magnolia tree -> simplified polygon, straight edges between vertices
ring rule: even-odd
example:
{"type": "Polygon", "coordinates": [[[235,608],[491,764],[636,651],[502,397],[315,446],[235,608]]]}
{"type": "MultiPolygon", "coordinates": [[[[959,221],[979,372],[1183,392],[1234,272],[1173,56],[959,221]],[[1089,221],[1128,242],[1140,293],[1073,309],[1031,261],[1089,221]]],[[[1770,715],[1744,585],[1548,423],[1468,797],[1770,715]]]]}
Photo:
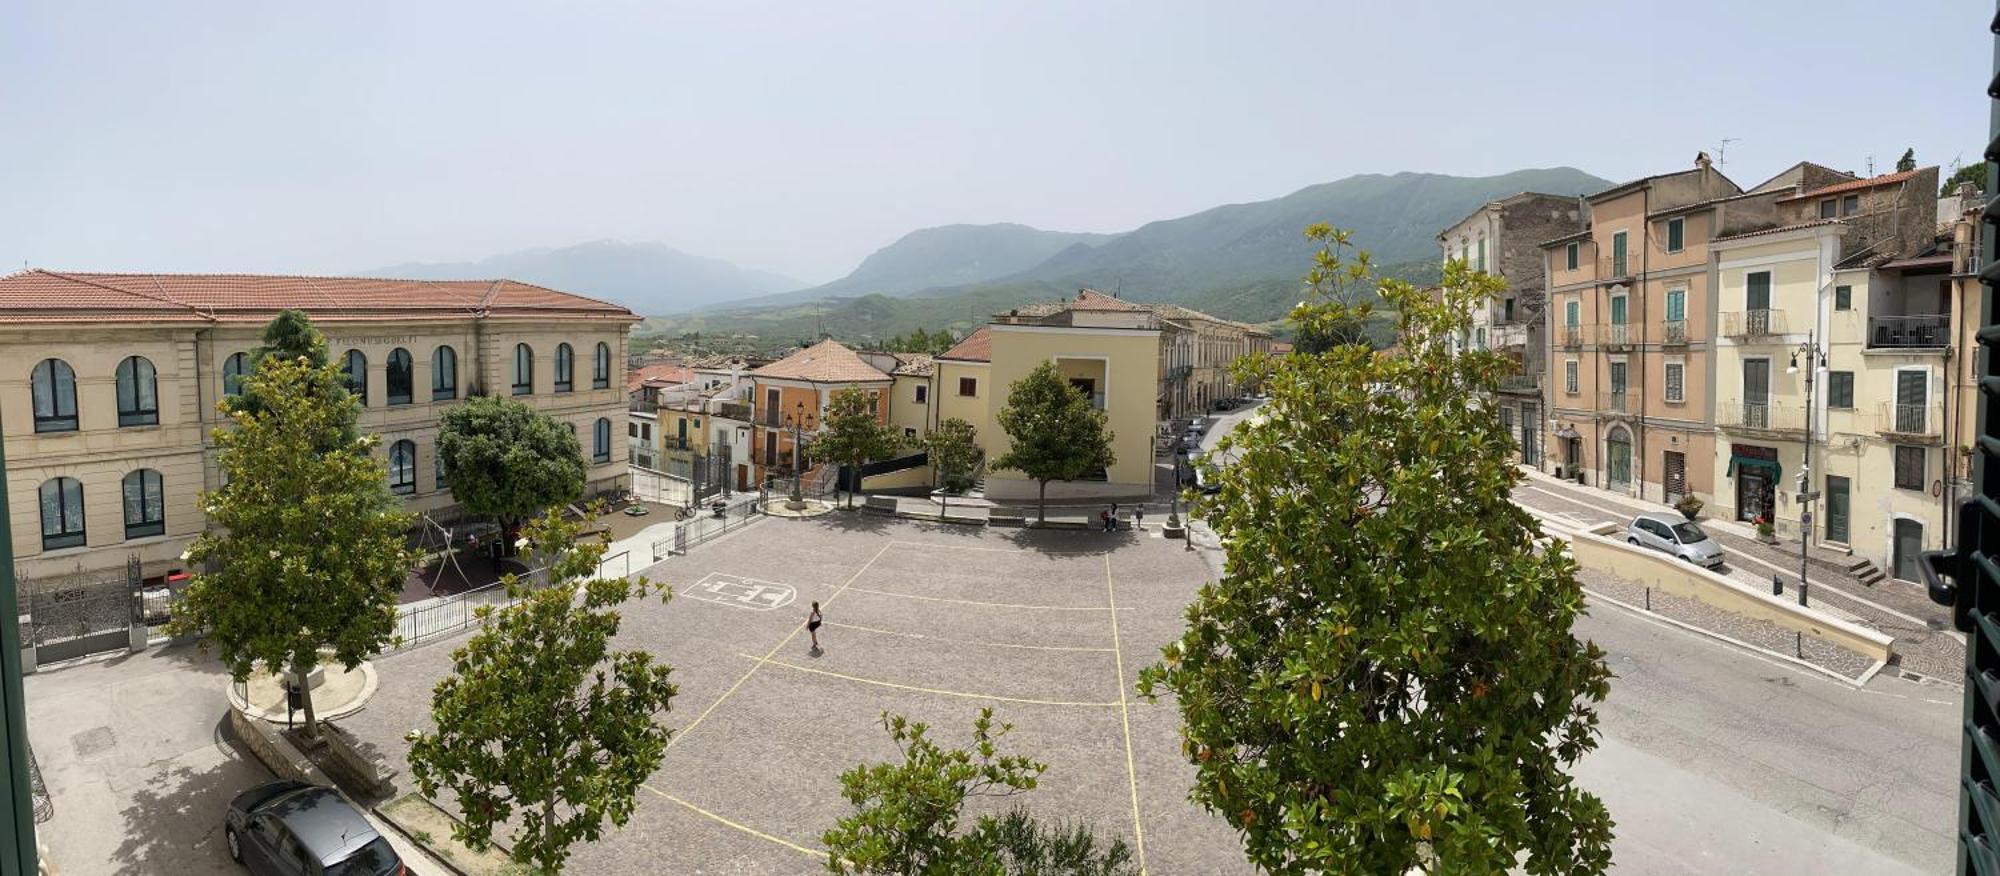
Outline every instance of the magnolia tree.
{"type": "Polygon", "coordinates": [[[518,401],[494,397],[476,397],[447,411],[442,418],[437,448],[443,471],[457,501],[471,514],[495,520],[503,528],[504,540],[513,536],[521,522],[548,509],[576,501],[582,496],[588,471],[576,434],[564,425],[518,401]]]}
{"type": "Polygon", "coordinates": [[[318,733],[312,690],[303,675],[320,662],[324,650],[350,670],[395,638],[396,606],[411,562],[403,539],[410,522],[388,490],[383,465],[371,453],[375,437],[353,438],[359,407],[343,387],[344,375],[325,363],[324,341],[307,324],[302,356],[263,355],[239,396],[251,404],[224,403],[231,427],[214,432],[223,487],[203,498],[209,526],[190,546],[186,559],[197,570],[169,625],[174,634],[202,634],[237,681],[244,681],[257,665],[274,674],[293,673],[302,694],[305,733],[318,733]]]}
{"type": "Polygon", "coordinates": [[[1038,484],[1038,522],[1046,522],[1046,485],[1051,481],[1070,481],[1116,463],[1111,444],[1114,434],[1107,428],[1105,413],[1093,407],[1087,395],[1068,382],[1052,362],[1045,362],[1011,385],[1007,402],[998,415],[999,425],[1012,441],[1009,449],[991,461],[994,467],[1020,471],[1038,484]]]}
{"type": "Polygon", "coordinates": [[[670,593],[644,579],[600,578],[597,573],[608,536],[578,545],[582,523],[566,521],[553,510],[529,525],[524,535],[538,562],[546,562],[549,586],[532,590],[511,575],[505,580],[514,605],[478,608],[482,630],[452,655],[454,672],[434,688],[432,710],[436,731],[412,734],[409,760],[413,776],[426,796],[451,789],[465,817],[453,834],[476,850],[489,847],[497,830],[511,826],[512,859],[547,873],[559,872],[574,842],[599,838],[606,823],[623,826],[633,810],[638,787],[662,762],[671,731],[658,721],[677,691],[667,667],[642,650],[612,651],[609,646],[620,625],[619,604],[657,592],[663,603],[670,593]]]}
{"type": "MultiPolygon", "coordinates": [[[[1510,364],[1490,351],[1452,352],[1451,340],[1503,285],[1454,261],[1446,268],[1440,300],[1399,281],[1383,280],[1381,294],[1395,314],[1399,345],[1379,354],[1353,342],[1258,364],[1270,393],[1266,416],[1246,424],[1221,443],[1237,460],[1217,473],[1220,491],[1197,506],[1229,551],[1225,576],[1203,588],[1187,611],[1188,629],[1140,679],[1141,694],[1172,693],[1181,711],[1186,758],[1197,768],[1191,799],[1221,814],[1240,832],[1249,861],[1267,872],[1601,873],[1609,864],[1612,819],[1599,799],[1579,788],[1566,769],[1597,743],[1594,705],[1606,696],[1610,676],[1601,651],[1570,632],[1584,601],[1573,562],[1560,547],[1538,548],[1539,524],[1509,499],[1520,474],[1509,459],[1514,446],[1487,401],[1510,364]]],[[[1368,319],[1370,304],[1330,301],[1317,293],[1291,314],[1301,328],[1333,329],[1368,319]]],[[[1326,245],[1308,279],[1315,292],[1351,268],[1334,245],[1346,235],[1318,225],[1311,234],[1326,245]]]]}
{"type": "Polygon", "coordinates": [[[886,459],[896,453],[902,445],[900,436],[895,429],[883,423],[875,410],[880,398],[858,388],[850,387],[833,392],[821,421],[822,428],[812,439],[811,452],[814,457],[852,467],[855,480],[846,499],[851,507],[854,492],[859,489],[860,467],[868,462],[886,459]]]}

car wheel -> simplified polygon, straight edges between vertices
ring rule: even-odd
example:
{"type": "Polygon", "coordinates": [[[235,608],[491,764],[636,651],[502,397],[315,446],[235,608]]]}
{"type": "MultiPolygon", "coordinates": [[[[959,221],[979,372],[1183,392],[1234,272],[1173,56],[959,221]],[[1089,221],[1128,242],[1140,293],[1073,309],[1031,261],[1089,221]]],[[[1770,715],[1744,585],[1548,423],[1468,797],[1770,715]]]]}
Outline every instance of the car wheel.
{"type": "Polygon", "coordinates": [[[1640,546],[1639,540],[1634,537],[1628,537],[1628,543],[1634,546],[1640,546]]]}
{"type": "Polygon", "coordinates": [[[225,835],[228,851],[232,860],[241,863],[243,859],[241,854],[240,841],[236,830],[232,827],[225,827],[225,835]]]}

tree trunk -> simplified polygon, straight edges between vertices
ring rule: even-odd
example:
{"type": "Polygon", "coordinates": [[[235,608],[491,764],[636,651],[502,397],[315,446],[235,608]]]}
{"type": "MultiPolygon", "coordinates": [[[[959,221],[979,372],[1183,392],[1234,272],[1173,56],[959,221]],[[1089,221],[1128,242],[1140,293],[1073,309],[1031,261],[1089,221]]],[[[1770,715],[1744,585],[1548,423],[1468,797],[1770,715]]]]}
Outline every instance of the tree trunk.
{"type": "Polygon", "coordinates": [[[318,738],[317,722],[312,690],[309,681],[309,674],[313,666],[309,663],[295,663],[293,672],[294,680],[300,690],[301,705],[304,714],[303,727],[305,736],[310,739],[318,738]]]}
{"type": "Polygon", "coordinates": [[[948,511],[948,503],[949,495],[948,491],[941,491],[939,495],[941,505],[940,518],[941,523],[946,519],[948,511]]]}
{"type": "Polygon", "coordinates": [[[1042,480],[1038,482],[1038,525],[1045,525],[1046,521],[1046,480],[1042,480]]]}

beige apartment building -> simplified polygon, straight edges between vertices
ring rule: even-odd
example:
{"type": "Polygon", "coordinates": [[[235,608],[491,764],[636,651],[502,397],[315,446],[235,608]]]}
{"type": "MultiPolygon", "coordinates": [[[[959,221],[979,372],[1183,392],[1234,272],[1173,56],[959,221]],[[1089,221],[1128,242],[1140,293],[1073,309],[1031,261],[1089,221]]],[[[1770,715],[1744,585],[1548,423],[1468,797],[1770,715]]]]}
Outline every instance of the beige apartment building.
{"type": "MultiPolygon", "coordinates": [[[[1212,412],[1217,401],[1241,397],[1250,389],[1241,385],[1231,369],[1243,356],[1271,353],[1273,338],[1266,330],[1170,303],[1129,301],[1085,287],[1072,299],[1027,305],[993,317],[996,324],[1050,324],[1076,321],[1072,314],[1086,314],[1084,321],[1092,320],[1091,314],[1146,313],[1153,317],[1145,323],[1160,334],[1158,371],[1160,382],[1156,419],[1162,421],[1185,419],[1212,412]]],[[[1130,317],[1109,317],[1114,321],[1131,321],[1130,317]]]]}
{"type": "Polygon", "coordinates": [[[220,484],[210,433],[219,425],[217,402],[237,387],[267,322],[283,308],[304,309],[328,339],[333,360],[349,370],[363,405],[361,431],[379,435],[384,477],[410,510],[450,520],[458,510],[436,462],[435,441],[442,412],[476,394],[513,396],[570,425],[588,459],[591,492],[620,488],[626,476],[625,344],[636,315],[620,306],[513,281],[427,281],[227,275],[82,274],[31,270],[0,277],[0,430],[4,430],[13,551],[26,586],[37,578],[119,571],[134,563],[151,580],[182,569],[181,553],[206,524],[198,496],[220,484]]]}

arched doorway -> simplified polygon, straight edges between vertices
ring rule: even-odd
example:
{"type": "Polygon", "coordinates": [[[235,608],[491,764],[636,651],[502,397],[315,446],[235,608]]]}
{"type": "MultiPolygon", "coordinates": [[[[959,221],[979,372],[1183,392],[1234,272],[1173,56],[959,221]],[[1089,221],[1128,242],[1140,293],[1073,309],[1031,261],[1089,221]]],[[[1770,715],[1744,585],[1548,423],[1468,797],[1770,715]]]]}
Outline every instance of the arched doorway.
{"type": "Polygon", "coordinates": [[[1606,487],[1611,490],[1624,492],[1630,490],[1632,474],[1632,444],[1629,431],[1624,426],[1614,426],[1606,435],[1605,479],[1606,487]]]}

